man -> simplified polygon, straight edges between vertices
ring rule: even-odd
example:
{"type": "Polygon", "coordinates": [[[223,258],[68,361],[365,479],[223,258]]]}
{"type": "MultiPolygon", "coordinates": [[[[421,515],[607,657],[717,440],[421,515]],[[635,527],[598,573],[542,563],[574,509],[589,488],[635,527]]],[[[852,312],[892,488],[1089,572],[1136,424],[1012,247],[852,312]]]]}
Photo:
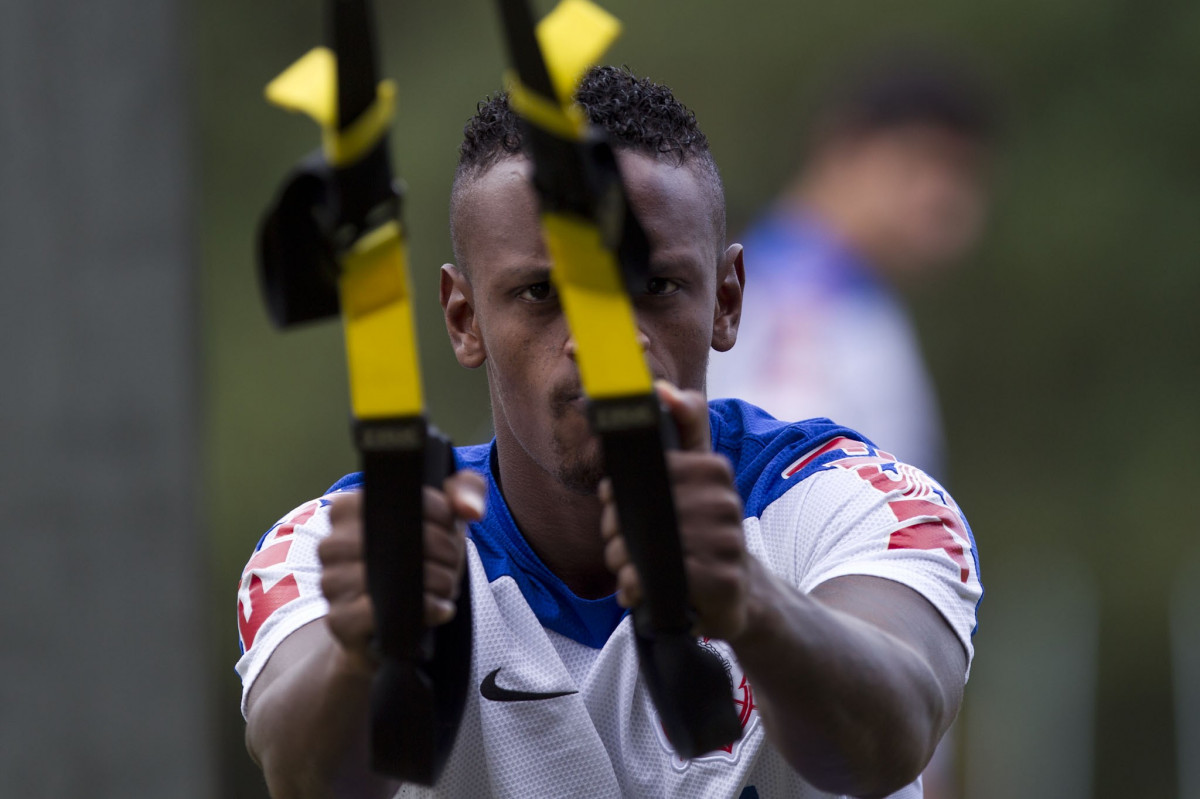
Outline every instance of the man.
{"type": "Polygon", "coordinates": [[[472,689],[454,750],[439,784],[430,792],[376,778],[366,770],[366,720],[372,615],[365,588],[356,475],[341,480],[327,496],[303,505],[266,536],[247,568],[239,598],[247,742],[275,796],[728,796],[921,795],[915,780],[959,706],[970,654],[975,605],[981,592],[969,534],[954,504],[934,482],[827,420],[785,426],[742,402],[706,403],[703,396],[708,350],[733,347],[740,315],[743,280],[742,247],[725,243],[723,196],[717,171],[694,118],[665,88],[610,67],[590,71],[576,96],[594,124],[609,131],[631,201],[649,236],[653,276],[634,302],[642,342],[683,445],[668,457],[692,602],[706,646],[726,661],[744,735],[727,750],[685,762],[672,753],[639,675],[627,607],[639,603],[642,578],[628,560],[596,440],[589,434],[572,339],[554,293],[519,130],[503,96],[484,102],[467,127],[450,208],[457,264],[442,267],[441,300],[455,357],[467,368],[486,367],[496,435],[492,444],[458,449],[459,474],[426,493],[426,618],[433,625],[450,619],[461,569],[471,569],[473,626],[472,689]],[[514,692],[539,697],[513,702],[514,692]]]}
{"type": "Polygon", "coordinates": [[[961,63],[929,53],[891,52],[866,65],[831,92],[818,116],[805,164],[762,220],[743,239],[753,262],[745,303],[754,309],[742,325],[737,355],[714,358],[709,377],[710,395],[743,397],[784,420],[828,416],[861,431],[905,461],[943,478],[942,430],[937,402],[907,311],[894,290],[954,265],[979,237],[987,203],[987,166],[995,127],[990,99],[961,63]]]}

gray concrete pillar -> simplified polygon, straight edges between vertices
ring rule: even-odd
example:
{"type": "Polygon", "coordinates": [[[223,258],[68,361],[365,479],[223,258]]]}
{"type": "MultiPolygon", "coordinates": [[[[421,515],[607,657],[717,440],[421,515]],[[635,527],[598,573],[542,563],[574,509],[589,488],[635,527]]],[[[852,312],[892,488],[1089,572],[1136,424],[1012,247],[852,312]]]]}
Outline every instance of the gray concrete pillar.
{"type": "Polygon", "coordinates": [[[45,3],[0,1],[0,398],[0,797],[206,797],[212,795],[207,623],[202,605],[206,552],[197,515],[198,395],[192,180],[182,3],[175,0],[61,0],[45,3]]]}

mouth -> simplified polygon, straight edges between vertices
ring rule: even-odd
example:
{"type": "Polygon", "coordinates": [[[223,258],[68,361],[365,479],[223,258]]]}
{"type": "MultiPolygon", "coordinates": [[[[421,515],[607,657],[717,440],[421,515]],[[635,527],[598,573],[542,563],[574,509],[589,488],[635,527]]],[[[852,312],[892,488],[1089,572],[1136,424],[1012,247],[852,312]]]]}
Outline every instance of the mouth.
{"type": "Polygon", "coordinates": [[[586,412],[587,400],[579,384],[574,384],[557,389],[551,396],[551,404],[556,416],[560,417],[569,412],[586,412]]]}

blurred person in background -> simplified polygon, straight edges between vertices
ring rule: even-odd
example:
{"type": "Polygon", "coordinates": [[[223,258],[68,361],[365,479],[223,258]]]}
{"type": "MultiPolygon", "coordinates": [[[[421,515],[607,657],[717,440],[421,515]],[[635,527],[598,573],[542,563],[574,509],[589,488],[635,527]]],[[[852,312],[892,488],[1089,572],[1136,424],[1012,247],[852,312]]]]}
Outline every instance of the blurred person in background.
{"type": "MultiPolygon", "coordinates": [[[[988,204],[990,158],[996,132],[995,106],[980,80],[963,64],[929,52],[894,51],[871,60],[834,85],[819,110],[804,163],[763,217],[745,235],[747,275],[743,316],[736,355],[715,353],[709,364],[709,395],[742,397],[784,420],[831,417],[860,430],[882,448],[944,480],[943,434],[937,399],[909,316],[897,289],[957,265],[981,235],[988,204]]],[[[927,798],[946,799],[959,795],[954,778],[953,735],[947,735],[924,776],[927,798]]]]}
{"type": "Polygon", "coordinates": [[[803,165],[771,207],[745,235],[747,272],[745,308],[736,354],[715,354],[709,366],[709,396],[739,396],[788,421],[827,416],[861,431],[886,450],[940,478],[943,474],[943,441],[938,404],[910,318],[896,288],[935,274],[958,262],[980,236],[987,209],[989,159],[995,133],[994,106],[981,84],[962,64],[928,52],[893,52],[876,58],[835,85],[820,108],[803,165]]]}

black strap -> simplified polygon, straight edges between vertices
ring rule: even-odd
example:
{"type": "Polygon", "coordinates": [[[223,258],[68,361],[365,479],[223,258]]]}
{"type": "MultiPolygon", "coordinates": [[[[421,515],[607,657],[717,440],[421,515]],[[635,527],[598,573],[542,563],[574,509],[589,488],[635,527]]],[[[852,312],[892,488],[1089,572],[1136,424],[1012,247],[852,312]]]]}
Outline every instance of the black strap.
{"type": "Polygon", "coordinates": [[[408,781],[432,786],[448,758],[465,704],[470,665],[471,619],[469,572],[464,570],[456,615],[452,621],[431,631],[424,626],[423,484],[439,487],[455,469],[453,450],[448,440],[419,417],[359,422],[355,429],[364,472],[364,530],[368,586],[375,612],[377,648],[381,658],[371,692],[371,764],[376,771],[408,781]]]}
{"type": "MultiPolygon", "coordinates": [[[[381,661],[372,686],[370,720],[372,767],[404,781],[433,785],[450,755],[466,701],[471,653],[471,611],[469,577],[464,573],[455,620],[430,632],[423,623],[423,484],[439,487],[454,470],[454,452],[448,440],[419,416],[358,421],[354,430],[364,476],[364,530],[368,588],[376,615],[376,643],[381,661]]],[[[260,276],[271,319],[281,327],[338,315],[339,258],[363,235],[389,220],[399,221],[403,197],[393,182],[386,135],[358,161],[332,169],[320,153],[310,156],[291,174],[260,229],[260,276]]],[[[348,127],[375,101],[378,81],[369,6],[366,0],[331,0],[328,4],[328,43],[337,55],[339,130],[348,127]]]]}

